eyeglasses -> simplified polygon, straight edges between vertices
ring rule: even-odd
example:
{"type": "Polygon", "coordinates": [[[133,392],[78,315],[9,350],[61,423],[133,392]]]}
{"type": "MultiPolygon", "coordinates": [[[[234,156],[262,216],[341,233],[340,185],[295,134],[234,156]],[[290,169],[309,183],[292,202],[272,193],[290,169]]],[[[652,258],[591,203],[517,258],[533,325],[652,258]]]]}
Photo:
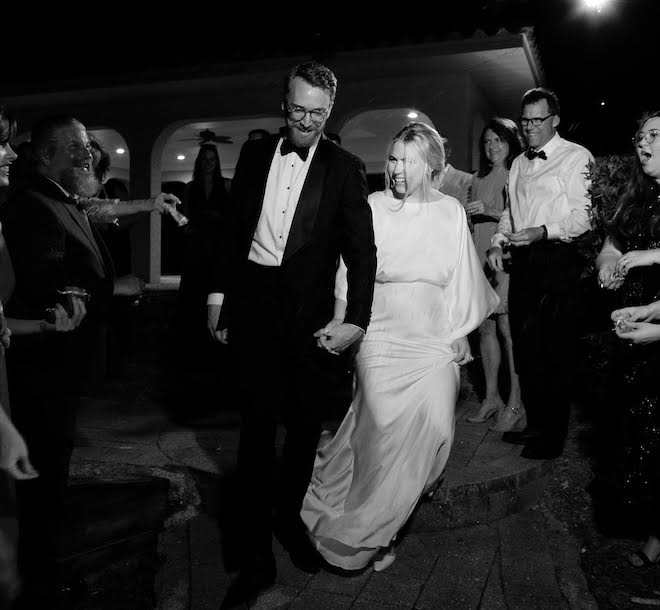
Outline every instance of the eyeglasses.
{"type": "Polygon", "coordinates": [[[546,120],[554,115],[554,112],[545,117],[521,118],[519,120],[520,124],[524,127],[528,126],[531,123],[533,126],[538,127],[546,120]]]}
{"type": "Polygon", "coordinates": [[[646,132],[642,131],[635,134],[632,139],[632,144],[636,147],[642,144],[643,141],[646,141],[651,146],[660,134],[660,129],[652,129],[646,132]]]}
{"type": "Polygon", "coordinates": [[[323,122],[327,117],[328,113],[328,109],[319,108],[311,110],[307,110],[303,107],[291,104],[286,105],[287,112],[290,118],[295,121],[302,121],[308,113],[311,121],[318,124],[323,122]]]}

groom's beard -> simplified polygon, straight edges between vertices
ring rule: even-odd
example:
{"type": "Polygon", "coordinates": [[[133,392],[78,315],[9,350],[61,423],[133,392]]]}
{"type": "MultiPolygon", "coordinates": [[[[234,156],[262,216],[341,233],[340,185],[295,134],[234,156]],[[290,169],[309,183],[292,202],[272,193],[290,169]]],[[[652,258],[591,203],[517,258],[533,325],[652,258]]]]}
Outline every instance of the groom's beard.
{"type": "Polygon", "coordinates": [[[87,170],[77,167],[72,167],[62,172],[61,179],[61,186],[71,194],[83,197],[92,197],[96,195],[100,188],[100,183],[92,170],[87,170]]]}

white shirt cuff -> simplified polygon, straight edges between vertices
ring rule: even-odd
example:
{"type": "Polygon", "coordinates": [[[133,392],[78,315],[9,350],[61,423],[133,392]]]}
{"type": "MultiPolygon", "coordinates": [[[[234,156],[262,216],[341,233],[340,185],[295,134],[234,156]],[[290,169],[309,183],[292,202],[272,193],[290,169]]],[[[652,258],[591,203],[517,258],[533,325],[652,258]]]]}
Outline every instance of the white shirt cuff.
{"type": "Polygon", "coordinates": [[[558,240],[562,239],[561,230],[561,225],[558,223],[546,223],[547,237],[548,240],[558,240]]]}
{"type": "Polygon", "coordinates": [[[224,301],[224,294],[222,293],[212,293],[208,295],[207,300],[207,305],[222,305],[224,301]]]}

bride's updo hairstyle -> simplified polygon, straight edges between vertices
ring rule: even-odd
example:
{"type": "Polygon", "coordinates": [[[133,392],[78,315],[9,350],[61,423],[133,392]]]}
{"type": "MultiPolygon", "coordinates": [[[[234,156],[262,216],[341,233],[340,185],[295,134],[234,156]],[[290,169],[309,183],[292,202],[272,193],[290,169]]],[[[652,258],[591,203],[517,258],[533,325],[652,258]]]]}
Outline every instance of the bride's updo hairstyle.
{"type": "Polygon", "coordinates": [[[423,175],[421,190],[423,200],[428,202],[434,179],[444,171],[446,157],[443,137],[434,128],[424,122],[410,122],[403,127],[394,137],[387,149],[385,171],[385,182],[388,187],[391,183],[391,176],[388,165],[388,161],[395,143],[402,142],[406,148],[413,147],[427,168],[423,175]]]}

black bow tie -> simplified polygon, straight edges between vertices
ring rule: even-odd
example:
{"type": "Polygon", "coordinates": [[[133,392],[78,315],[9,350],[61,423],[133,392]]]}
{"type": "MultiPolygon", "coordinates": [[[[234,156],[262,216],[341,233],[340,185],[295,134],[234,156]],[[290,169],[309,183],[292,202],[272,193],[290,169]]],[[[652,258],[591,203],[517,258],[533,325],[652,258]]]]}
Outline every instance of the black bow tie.
{"type": "Polygon", "coordinates": [[[530,160],[532,160],[537,157],[543,160],[547,160],[547,156],[545,152],[543,150],[537,151],[530,148],[525,152],[525,156],[530,160]]]}
{"type": "Polygon", "coordinates": [[[288,139],[284,139],[282,143],[280,149],[281,156],[285,156],[292,152],[296,153],[302,161],[306,161],[309,154],[309,148],[296,147],[288,139]]]}

